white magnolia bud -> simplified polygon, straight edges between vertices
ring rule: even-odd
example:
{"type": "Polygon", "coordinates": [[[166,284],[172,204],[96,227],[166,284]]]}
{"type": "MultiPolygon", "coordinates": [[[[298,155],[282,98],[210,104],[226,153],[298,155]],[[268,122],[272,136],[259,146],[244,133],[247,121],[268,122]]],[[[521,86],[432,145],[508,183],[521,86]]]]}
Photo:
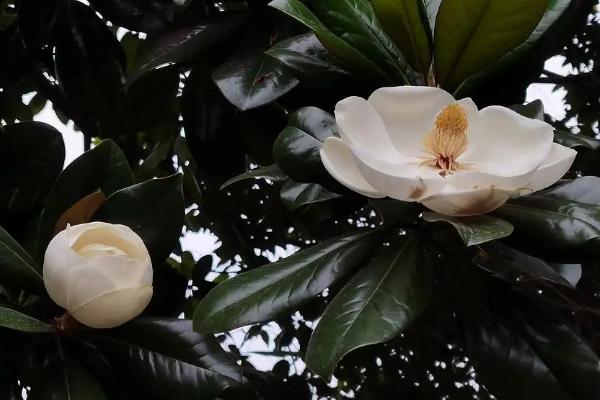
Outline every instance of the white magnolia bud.
{"type": "Polygon", "coordinates": [[[56,235],[49,244],[45,254],[43,269],[43,277],[46,288],[51,298],[81,323],[94,328],[109,328],[121,325],[139,315],[149,303],[153,293],[152,283],[153,275],[150,256],[141,238],[127,226],[100,222],[92,222],[68,227],[56,235]]]}

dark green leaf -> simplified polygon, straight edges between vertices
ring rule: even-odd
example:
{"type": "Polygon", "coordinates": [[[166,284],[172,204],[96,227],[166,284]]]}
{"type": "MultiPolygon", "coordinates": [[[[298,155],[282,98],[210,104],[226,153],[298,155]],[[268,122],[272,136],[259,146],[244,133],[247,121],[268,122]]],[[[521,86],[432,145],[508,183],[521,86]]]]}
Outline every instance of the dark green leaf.
{"type": "Polygon", "coordinates": [[[538,24],[546,9],[547,0],[525,0],[518,2],[511,0],[477,0],[467,4],[462,0],[444,0],[441,5],[437,17],[435,29],[435,67],[438,81],[442,87],[451,90],[455,89],[469,76],[489,66],[527,39],[538,24]]]}
{"type": "Polygon", "coordinates": [[[328,201],[341,197],[341,195],[330,191],[320,185],[312,183],[300,183],[290,180],[282,186],[280,194],[282,202],[289,210],[293,210],[305,205],[328,201]]]}
{"type": "Polygon", "coordinates": [[[461,237],[465,245],[470,246],[480,244],[509,236],[513,231],[513,227],[509,222],[487,215],[483,215],[468,217],[449,217],[433,212],[427,212],[423,214],[423,219],[428,222],[446,222],[452,225],[457,231],[461,237]]]}
{"type": "Polygon", "coordinates": [[[29,333],[50,332],[52,331],[52,327],[48,324],[13,309],[2,306],[0,306],[0,327],[6,328],[29,333]]]}
{"type": "Polygon", "coordinates": [[[600,178],[593,176],[586,176],[565,182],[543,192],[547,196],[554,197],[559,199],[575,201],[576,202],[600,205],[600,178]]]}
{"type": "Polygon", "coordinates": [[[390,198],[382,198],[380,199],[369,199],[369,204],[374,208],[378,215],[387,225],[391,225],[395,223],[412,223],[418,220],[420,214],[423,210],[423,208],[419,203],[413,202],[405,202],[390,198]]]}
{"type": "Polygon", "coordinates": [[[115,24],[134,31],[143,32],[158,32],[163,30],[173,21],[178,5],[174,2],[167,0],[150,1],[146,0],[91,0],[91,4],[105,17],[115,24]]]}
{"type": "Polygon", "coordinates": [[[185,139],[196,163],[220,184],[228,179],[245,171],[243,160],[245,153],[241,143],[241,134],[239,126],[239,110],[226,100],[211,78],[209,70],[203,66],[197,66],[192,71],[185,84],[180,104],[185,132],[185,139]],[[227,157],[222,156],[227,153],[227,157]]]}
{"type": "Polygon", "coordinates": [[[210,400],[215,398],[226,388],[239,385],[242,381],[241,368],[234,363],[222,349],[213,336],[202,336],[192,331],[192,321],[177,319],[137,319],[121,327],[95,338],[95,343],[120,375],[124,385],[133,386],[135,393],[152,398],[167,398],[203,400],[210,400]]]}
{"type": "Polygon", "coordinates": [[[480,382],[486,385],[497,398],[516,399],[542,398],[554,400],[595,399],[600,388],[600,361],[592,349],[576,331],[563,320],[527,300],[513,305],[509,301],[491,313],[479,314],[477,319],[468,322],[478,327],[466,329],[467,337],[466,349],[469,357],[474,363],[480,382]]]}
{"type": "Polygon", "coordinates": [[[99,189],[107,196],[122,188],[129,186],[134,183],[134,178],[125,156],[117,145],[110,140],[105,140],[93,149],[86,152],[71,163],[59,176],[50,194],[45,210],[40,229],[40,250],[44,251],[53,234],[57,221],[66,210],[82,198],[99,189]]]}
{"type": "Polygon", "coordinates": [[[306,26],[314,32],[321,43],[336,57],[342,62],[343,66],[359,74],[363,74],[373,79],[374,82],[388,83],[392,82],[391,78],[384,72],[371,60],[364,54],[341,38],[337,36],[316,17],[303,3],[298,0],[273,0],[269,5],[291,16],[306,26]]]}
{"type": "MultiPolygon", "coordinates": [[[[526,340],[512,324],[497,320],[486,323],[468,331],[466,349],[470,359],[474,362],[480,380],[500,399],[533,399],[537,398],[547,400],[573,400],[560,385],[550,370],[541,360],[526,340]]],[[[474,323],[480,322],[474,319],[474,323]]]]}
{"type": "Polygon", "coordinates": [[[161,120],[167,118],[172,111],[178,93],[180,80],[180,71],[177,67],[171,66],[151,71],[133,82],[128,88],[121,116],[119,129],[127,133],[132,134],[157,126],[161,120]]]}
{"type": "Polygon", "coordinates": [[[530,344],[563,387],[573,398],[587,400],[594,400],[600,392],[600,360],[592,348],[586,343],[584,339],[567,324],[563,322],[544,320],[534,314],[521,315],[523,324],[530,344]]]}
{"type": "Polygon", "coordinates": [[[54,361],[47,365],[42,371],[41,379],[38,384],[33,386],[27,398],[31,400],[107,400],[102,388],[96,379],[80,364],[74,360],[70,359],[63,362],[54,361]]]}
{"type": "Polygon", "coordinates": [[[302,82],[306,81],[313,86],[318,87],[326,86],[332,88],[337,84],[348,81],[350,76],[348,72],[336,66],[335,61],[331,55],[322,45],[317,38],[314,33],[308,33],[284,40],[278,43],[266,52],[266,54],[277,59],[293,71],[299,78],[302,82]]]}
{"type": "Polygon", "coordinates": [[[245,17],[237,15],[233,15],[223,18],[217,18],[198,25],[178,28],[152,37],[144,41],[137,51],[133,69],[128,72],[128,81],[132,82],[145,73],[160,66],[173,63],[184,63],[192,61],[201,54],[206,54],[218,46],[226,46],[230,38],[235,37],[234,33],[244,25],[245,17]]]}
{"type": "Polygon", "coordinates": [[[4,216],[12,214],[17,215],[29,211],[45,197],[62,169],[65,155],[65,148],[61,134],[51,126],[40,122],[23,122],[4,126],[0,133],[0,140],[2,144],[0,148],[0,221],[4,216]]]}
{"type": "Polygon", "coordinates": [[[266,166],[254,169],[247,172],[241,175],[239,175],[229,180],[222,185],[220,189],[222,190],[231,185],[238,182],[249,179],[265,179],[270,180],[275,182],[280,181],[287,179],[287,177],[280,169],[277,165],[273,164],[273,165],[266,166]]]}
{"type": "Polygon", "coordinates": [[[562,145],[573,148],[576,147],[584,147],[593,150],[600,148],[600,140],[596,139],[580,134],[575,134],[568,132],[559,130],[555,130],[554,135],[554,141],[562,145]]]}
{"type": "Polygon", "coordinates": [[[213,79],[226,98],[239,109],[243,111],[262,106],[275,100],[290,91],[299,83],[288,68],[275,59],[262,55],[257,57],[254,53],[243,57],[236,56],[229,59],[213,72],[213,79]]]}
{"type": "Polygon", "coordinates": [[[356,269],[365,259],[380,238],[380,231],[368,231],[370,232],[352,233],[337,237],[304,250],[282,260],[239,275],[226,281],[219,285],[203,298],[194,315],[194,330],[208,333],[225,331],[241,326],[273,319],[287,311],[293,310],[319,294],[337,280],[356,269]]]}
{"type": "Polygon", "coordinates": [[[313,8],[318,18],[329,30],[366,56],[377,65],[398,84],[405,84],[414,82],[409,72],[410,68],[400,52],[381,26],[376,16],[370,1],[366,0],[320,0],[315,2],[313,8]]]}
{"type": "Polygon", "coordinates": [[[91,118],[97,119],[109,126],[114,126],[114,118],[118,115],[124,100],[123,71],[125,60],[125,56],[119,42],[105,24],[90,8],[79,2],[70,4],[59,26],[54,58],[57,77],[62,88],[66,93],[71,103],[91,118]]]}
{"type": "Polygon", "coordinates": [[[571,283],[567,280],[554,268],[542,260],[519,251],[499,243],[493,243],[484,246],[475,258],[474,263],[483,269],[502,278],[511,280],[523,276],[529,279],[541,279],[565,286],[569,287],[573,287],[571,283]]]}
{"type": "Polygon", "coordinates": [[[0,280],[4,283],[17,288],[24,288],[32,290],[39,294],[45,293],[40,267],[36,264],[29,254],[0,226],[0,280]]]}
{"type": "Polygon", "coordinates": [[[400,244],[396,243],[385,250],[368,265],[356,274],[344,287],[327,307],[310,340],[306,357],[307,366],[316,373],[326,378],[331,375],[336,365],[344,355],[357,348],[389,340],[409,326],[416,317],[424,311],[431,295],[433,280],[427,265],[423,260],[421,245],[415,236],[409,236],[400,244]]]}
{"type": "Polygon", "coordinates": [[[147,180],[153,177],[156,169],[163,161],[165,161],[171,152],[173,147],[170,142],[164,142],[156,145],[154,149],[135,172],[136,180],[141,181],[147,180]]]}
{"type": "MultiPolygon", "coordinates": [[[[484,84],[488,79],[492,79],[501,71],[518,60],[526,56],[540,40],[553,24],[557,22],[570,5],[571,0],[552,0],[547,2],[547,6],[544,14],[537,26],[525,41],[512,50],[488,67],[479,73],[467,79],[463,85],[458,89],[457,98],[462,97],[462,93],[467,91],[471,88],[484,84]]],[[[432,3],[437,1],[439,5],[440,0],[432,0],[432,3]]]]}
{"type": "Polygon", "coordinates": [[[515,200],[497,210],[496,215],[511,222],[516,229],[511,237],[515,242],[532,249],[536,254],[546,252],[550,254],[577,250],[587,242],[600,236],[600,206],[564,200],[542,195],[530,195],[515,200]]]}
{"type": "Polygon", "coordinates": [[[425,8],[422,0],[372,0],[373,7],[378,18],[387,32],[397,45],[402,53],[413,68],[418,71],[424,76],[427,76],[431,65],[432,55],[432,44],[433,46],[432,34],[427,17],[425,8]]]}
{"type": "Polygon", "coordinates": [[[334,117],[324,111],[314,107],[306,107],[298,110],[291,116],[287,128],[280,133],[273,146],[273,156],[275,161],[284,173],[296,181],[309,183],[321,181],[329,176],[322,163],[319,153],[324,139],[335,134],[337,129],[334,117]]]}
{"type": "Polygon", "coordinates": [[[106,222],[122,224],[128,226],[140,236],[148,248],[153,261],[157,263],[163,262],[174,249],[182,229],[184,214],[184,206],[182,188],[182,177],[179,173],[168,177],[149,180],[120,190],[111,195],[94,216],[94,219],[106,222]]]}

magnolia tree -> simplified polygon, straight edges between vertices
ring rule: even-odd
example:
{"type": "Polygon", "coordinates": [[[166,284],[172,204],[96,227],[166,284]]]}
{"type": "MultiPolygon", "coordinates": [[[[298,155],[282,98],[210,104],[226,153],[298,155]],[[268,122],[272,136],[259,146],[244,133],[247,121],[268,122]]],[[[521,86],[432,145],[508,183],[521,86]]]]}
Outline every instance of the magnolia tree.
{"type": "Polygon", "coordinates": [[[600,88],[597,72],[600,30],[596,1],[588,0],[181,0],[0,0],[0,399],[132,400],[137,399],[503,399],[594,400],[600,398],[600,163],[598,129],[600,88]],[[548,115],[541,100],[525,102],[526,89],[533,83],[554,84],[567,106],[548,115]],[[48,114],[80,132],[86,151],[65,166],[65,142],[48,114]],[[550,58],[563,64],[562,72],[543,69],[550,58]]]}

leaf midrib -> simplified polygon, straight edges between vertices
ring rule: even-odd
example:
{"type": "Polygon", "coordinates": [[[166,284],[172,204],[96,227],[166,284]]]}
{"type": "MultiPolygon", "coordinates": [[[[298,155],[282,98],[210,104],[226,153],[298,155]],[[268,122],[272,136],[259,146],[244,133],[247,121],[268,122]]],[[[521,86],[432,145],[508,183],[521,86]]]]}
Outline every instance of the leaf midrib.
{"type": "MultiPolygon", "coordinates": [[[[394,258],[389,267],[383,276],[379,281],[367,299],[363,304],[360,309],[356,314],[355,312],[355,317],[347,327],[341,336],[341,340],[336,342],[338,345],[334,347],[338,350],[347,346],[342,346],[345,342],[347,333],[349,332],[359,318],[362,313],[366,307],[371,301],[376,293],[383,284],[386,279],[393,269],[405,248],[412,239],[408,239],[402,246],[398,251],[397,255],[394,258]]],[[[337,351],[331,353],[335,355],[335,359],[340,357],[334,354],[338,353],[337,351]]],[[[351,351],[355,346],[354,346],[347,351],[351,351]]],[[[405,305],[404,307],[408,309],[405,305]]]]}

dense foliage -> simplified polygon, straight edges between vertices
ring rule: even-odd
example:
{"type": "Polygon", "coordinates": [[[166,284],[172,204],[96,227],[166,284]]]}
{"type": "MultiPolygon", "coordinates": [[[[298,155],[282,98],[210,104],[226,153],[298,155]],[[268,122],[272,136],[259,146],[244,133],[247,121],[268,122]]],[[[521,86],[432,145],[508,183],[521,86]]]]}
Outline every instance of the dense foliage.
{"type": "Polygon", "coordinates": [[[600,21],[593,0],[273,0],[88,0],[0,0],[0,399],[296,399],[329,398],[394,399],[597,399],[600,395],[600,264],[600,170],[598,54],[600,21]],[[472,97],[480,108],[492,103],[507,106],[530,118],[545,119],[555,127],[555,141],[578,150],[575,165],[562,182],[544,191],[509,202],[491,215],[454,219],[426,211],[420,205],[387,199],[371,200],[338,185],[324,169],[318,152],[324,139],[338,133],[332,107],[349,95],[367,96],[380,86],[437,85],[459,98],[472,97]],[[71,326],[44,290],[41,267],[45,250],[53,235],[67,225],[97,220],[128,225],[146,242],[154,268],[154,297],[142,316],[116,329],[100,330],[71,326]],[[552,120],[539,101],[524,105],[526,87],[535,82],[556,84],[566,90],[567,113],[563,121],[552,120]],[[46,106],[82,133],[87,151],[64,168],[65,146],[57,128],[33,120],[46,106]],[[561,54],[574,73],[564,76],[543,70],[546,59],[561,54]],[[215,251],[202,249],[199,237],[218,239],[215,251]]]}

